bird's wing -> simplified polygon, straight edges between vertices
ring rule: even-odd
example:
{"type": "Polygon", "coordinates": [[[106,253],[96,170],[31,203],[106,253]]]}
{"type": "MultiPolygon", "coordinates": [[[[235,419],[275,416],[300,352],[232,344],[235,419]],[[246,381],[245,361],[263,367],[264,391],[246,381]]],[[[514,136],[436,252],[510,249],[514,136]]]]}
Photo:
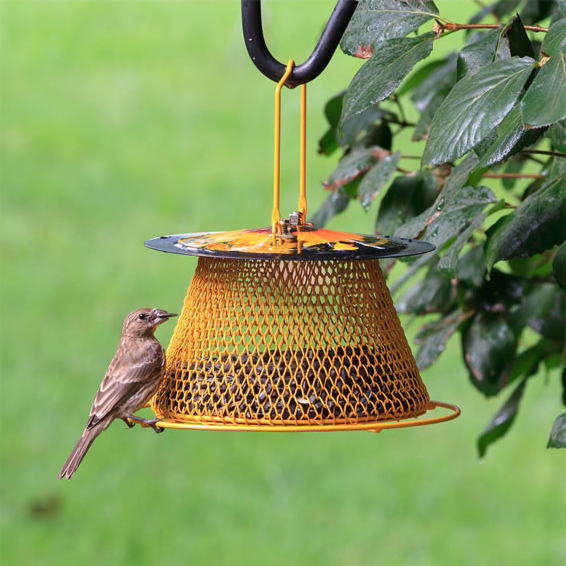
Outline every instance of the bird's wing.
{"type": "Polygon", "coordinates": [[[124,348],[120,346],[105,375],[92,405],[87,428],[91,428],[126,400],[134,395],[147,384],[151,383],[163,370],[163,363],[164,359],[163,348],[156,340],[150,347],[145,346],[141,353],[134,348],[124,348]]]}

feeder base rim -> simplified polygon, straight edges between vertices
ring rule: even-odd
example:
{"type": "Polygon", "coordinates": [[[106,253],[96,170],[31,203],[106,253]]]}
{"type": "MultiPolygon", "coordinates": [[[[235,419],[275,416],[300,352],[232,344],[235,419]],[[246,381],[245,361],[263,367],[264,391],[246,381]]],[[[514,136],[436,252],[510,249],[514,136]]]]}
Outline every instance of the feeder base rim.
{"type": "MultiPolygon", "coordinates": [[[[287,425],[227,424],[211,424],[199,422],[164,419],[155,423],[156,426],[174,429],[221,431],[275,432],[319,432],[364,430],[377,433],[385,429],[403,428],[435,424],[455,419],[461,414],[460,408],[453,404],[431,400],[427,405],[427,410],[433,410],[439,407],[450,409],[451,413],[437,417],[394,421],[379,421],[347,424],[325,425],[309,424],[287,425]]],[[[143,427],[148,426],[142,423],[143,427]]]]}

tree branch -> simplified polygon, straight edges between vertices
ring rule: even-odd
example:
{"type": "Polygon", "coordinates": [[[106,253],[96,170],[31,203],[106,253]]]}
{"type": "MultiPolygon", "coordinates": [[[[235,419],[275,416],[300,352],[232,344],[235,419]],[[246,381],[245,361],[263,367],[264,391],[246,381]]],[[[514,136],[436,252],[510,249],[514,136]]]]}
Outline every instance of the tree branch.
{"type": "MultiPolygon", "coordinates": [[[[437,31],[438,37],[442,36],[445,32],[449,32],[445,35],[456,31],[468,29],[496,29],[502,27],[503,24],[488,24],[484,23],[476,24],[462,24],[446,21],[448,22],[441,22],[437,19],[435,19],[436,22],[433,27],[433,31],[437,31]]],[[[542,27],[537,25],[533,26],[525,24],[524,29],[528,31],[537,32],[547,32],[549,28],[542,27]]]]}
{"type": "Polygon", "coordinates": [[[555,151],[539,150],[530,150],[526,149],[521,151],[521,153],[526,154],[536,154],[553,156],[566,158],[566,153],[559,152],[555,151]]]}
{"type": "Polygon", "coordinates": [[[516,173],[485,173],[481,176],[484,178],[528,178],[541,179],[546,178],[542,175],[538,174],[516,173]]]}

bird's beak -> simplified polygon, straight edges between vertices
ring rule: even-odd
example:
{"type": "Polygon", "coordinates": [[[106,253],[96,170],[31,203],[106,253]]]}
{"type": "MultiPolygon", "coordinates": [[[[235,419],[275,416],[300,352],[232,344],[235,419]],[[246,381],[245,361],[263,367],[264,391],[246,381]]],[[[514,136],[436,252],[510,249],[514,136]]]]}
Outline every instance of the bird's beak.
{"type": "Polygon", "coordinates": [[[161,324],[167,320],[172,317],[179,316],[175,313],[171,313],[164,310],[158,309],[154,309],[151,318],[155,325],[161,324]]]}

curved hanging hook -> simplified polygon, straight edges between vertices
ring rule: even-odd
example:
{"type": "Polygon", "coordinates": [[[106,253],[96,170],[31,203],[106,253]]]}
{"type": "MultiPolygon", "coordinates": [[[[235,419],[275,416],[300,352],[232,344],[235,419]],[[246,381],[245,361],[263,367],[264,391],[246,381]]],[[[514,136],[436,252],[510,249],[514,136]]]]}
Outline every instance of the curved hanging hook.
{"type": "MultiPolygon", "coordinates": [[[[303,63],[295,67],[284,84],[291,88],[309,82],[315,78],[325,69],[338,45],[347,26],[358,4],[358,0],[338,0],[336,5],[318,42],[308,59],[303,63]]],[[[242,0],[242,21],[245,43],[249,54],[256,67],[266,76],[275,82],[279,82],[286,70],[286,66],[275,59],[268,49],[263,35],[260,0],[242,0]]]]}

